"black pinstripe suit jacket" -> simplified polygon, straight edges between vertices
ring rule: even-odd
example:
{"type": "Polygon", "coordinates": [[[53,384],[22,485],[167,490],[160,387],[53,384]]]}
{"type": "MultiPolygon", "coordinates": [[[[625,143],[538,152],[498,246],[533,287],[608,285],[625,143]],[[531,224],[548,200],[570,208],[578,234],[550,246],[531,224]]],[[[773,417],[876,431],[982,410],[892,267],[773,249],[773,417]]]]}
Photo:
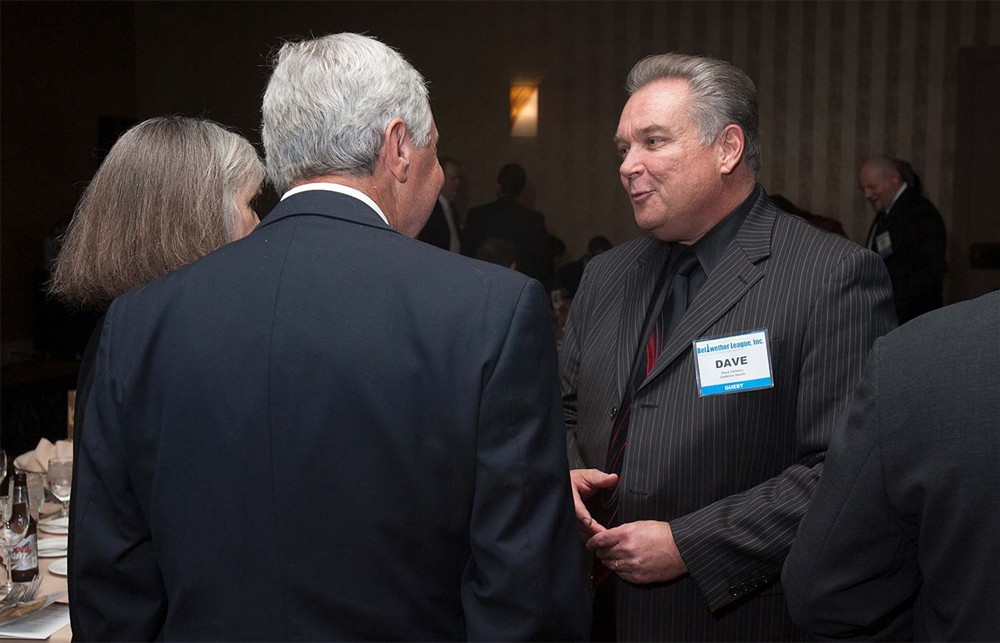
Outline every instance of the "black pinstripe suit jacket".
{"type": "MultiPolygon", "coordinates": [[[[637,388],[621,480],[620,515],[623,522],[651,519],[669,522],[689,574],[672,582],[639,586],[618,581],[618,635],[620,640],[781,640],[801,636],[790,623],[777,577],[820,472],[827,443],[837,415],[845,408],[859,380],[872,342],[895,326],[889,278],[877,254],[776,209],[762,190],[747,219],[677,326],[650,376],[637,388]],[[768,330],[774,388],[699,398],[691,340],[768,330]]],[[[589,263],[571,312],[561,356],[562,383],[567,417],[570,466],[603,468],[613,416],[620,403],[654,283],[666,257],[665,244],[647,235],[602,254],[589,263]]]]}

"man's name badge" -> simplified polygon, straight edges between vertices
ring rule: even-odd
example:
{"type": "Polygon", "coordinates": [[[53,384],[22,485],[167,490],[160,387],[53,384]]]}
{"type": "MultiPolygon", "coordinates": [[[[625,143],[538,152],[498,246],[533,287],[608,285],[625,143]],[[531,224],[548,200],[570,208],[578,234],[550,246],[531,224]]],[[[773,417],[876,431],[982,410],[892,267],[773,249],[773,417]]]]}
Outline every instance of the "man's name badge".
{"type": "Polygon", "coordinates": [[[733,336],[693,341],[693,346],[696,358],[695,364],[699,395],[704,396],[742,392],[773,387],[767,330],[759,330],[733,336]]]}
{"type": "Polygon", "coordinates": [[[884,259],[885,258],[893,254],[892,242],[889,231],[885,231],[876,236],[875,241],[878,254],[884,259]]]}

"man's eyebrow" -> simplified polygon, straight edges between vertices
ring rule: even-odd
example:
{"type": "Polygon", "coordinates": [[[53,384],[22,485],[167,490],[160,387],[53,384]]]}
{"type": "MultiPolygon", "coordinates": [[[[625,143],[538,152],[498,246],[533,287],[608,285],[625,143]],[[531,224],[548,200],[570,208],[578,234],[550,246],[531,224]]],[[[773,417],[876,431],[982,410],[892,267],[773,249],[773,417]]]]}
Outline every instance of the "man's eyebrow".
{"type": "Polygon", "coordinates": [[[668,128],[664,126],[656,124],[652,124],[643,128],[639,130],[639,134],[644,137],[653,134],[664,134],[668,132],[668,128]]]}
{"type": "MultiPolygon", "coordinates": [[[[641,129],[638,132],[639,137],[642,138],[654,134],[667,134],[669,130],[664,126],[656,124],[652,124],[641,129]]],[[[625,142],[625,139],[616,134],[612,137],[615,144],[620,144],[625,142]]]]}

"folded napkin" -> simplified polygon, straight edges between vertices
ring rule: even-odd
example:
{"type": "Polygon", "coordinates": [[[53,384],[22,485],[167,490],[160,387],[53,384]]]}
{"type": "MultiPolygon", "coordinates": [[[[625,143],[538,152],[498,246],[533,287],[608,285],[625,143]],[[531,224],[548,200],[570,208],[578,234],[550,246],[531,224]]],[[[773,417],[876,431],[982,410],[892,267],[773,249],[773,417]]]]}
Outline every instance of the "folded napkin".
{"type": "Polygon", "coordinates": [[[19,470],[29,472],[46,473],[49,460],[53,458],[73,458],[73,442],[69,440],[59,440],[54,444],[42,437],[34,450],[23,453],[14,460],[15,467],[19,470]]]}
{"type": "Polygon", "coordinates": [[[55,537],[53,538],[42,538],[38,539],[37,544],[38,552],[41,554],[57,553],[66,550],[68,546],[68,537],[55,537]]]}

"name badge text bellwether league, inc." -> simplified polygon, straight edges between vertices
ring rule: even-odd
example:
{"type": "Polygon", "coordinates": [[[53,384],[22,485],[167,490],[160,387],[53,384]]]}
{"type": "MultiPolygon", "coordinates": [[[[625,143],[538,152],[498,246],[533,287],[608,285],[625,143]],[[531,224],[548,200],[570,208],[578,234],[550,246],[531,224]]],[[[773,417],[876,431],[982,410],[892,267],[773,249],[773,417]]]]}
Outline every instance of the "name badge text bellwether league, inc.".
{"type": "Polygon", "coordinates": [[[704,396],[742,392],[773,387],[768,338],[766,329],[736,335],[711,339],[696,340],[692,342],[696,358],[695,363],[696,375],[700,396],[704,396]]]}

